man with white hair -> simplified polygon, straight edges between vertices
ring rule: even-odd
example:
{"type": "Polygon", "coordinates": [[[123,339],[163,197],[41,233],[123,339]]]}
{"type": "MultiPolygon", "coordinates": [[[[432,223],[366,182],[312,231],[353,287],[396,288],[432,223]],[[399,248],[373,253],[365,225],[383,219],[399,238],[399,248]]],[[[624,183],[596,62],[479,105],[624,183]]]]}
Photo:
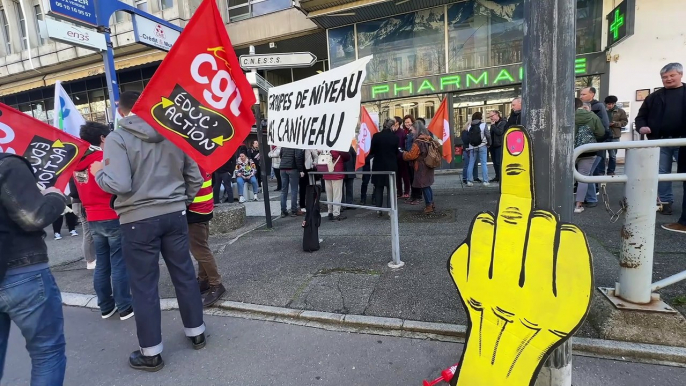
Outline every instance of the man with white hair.
{"type": "MultiPolygon", "coordinates": [[[[683,72],[683,65],[678,63],[670,63],[662,68],[660,72],[664,88],[649,95],[643,103],[635,119],[636,129],[640,134],[645,135],[651,140],[686,137],[686,88],[682,82],[683,72]]],[[[663,204],[663,209],[660,213],[667,216],[672,214],[673,195],[671,182],[660,182],[658,186],[658,193],[660,200],[663,204]]],[[[660,151],[659,174],[669,174],[672,170],[672,161],[678,154],[678,147],[662,147],[660,151]]],[[[686,233],[686,220],[682,226],[678,223],[666,225],[662,228],[686,233]]],[[[686,218],[682,213],[682,218],[686,218]]]]}
{"type": "Polygon", "coordinates": [[[508,118],[505,130],[506,132],[511,126],[518,125],[522,125],[522,118],[521,114],[522,108],[522,97],[517,97],[512,100],[511,104],[512,110],[510,115],[508,118]]]}

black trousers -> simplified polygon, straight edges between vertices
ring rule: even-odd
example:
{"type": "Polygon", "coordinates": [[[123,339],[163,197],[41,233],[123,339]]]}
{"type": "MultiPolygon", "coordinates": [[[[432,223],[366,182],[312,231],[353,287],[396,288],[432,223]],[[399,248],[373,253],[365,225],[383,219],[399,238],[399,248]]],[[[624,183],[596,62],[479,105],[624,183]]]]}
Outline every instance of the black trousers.
{"type": "Polygon", "coordinates": [[[214,203],[217,204],[221,202],[222,197],[220,197],[221,190],[221,186],[223,183],[225,192],[227,195],[227,201],[232,204],[234,199],[232,187],[232,173],[221,173],[215,172],[213,176],[213,191],[214,203]]]}
{"type": "MultiPolygon", "coordinates": [[[[70,232],[75,230],[78,221],[78,217],[73,213],[67,213],[63,216],[61,216],[52,224],[54,233],[61,233],[62,228],[65,217],[66,217],[67,227],[70,232]]],[[[72,205],[68,205],[68,207],[72,208],[72,205]]]]}
{"type": "Polygon", "coordinates": [[[274,168],[274,174],[277,181],[277,184],[276,191],[280,191],[282,188],[282,182],[280,173],[280,169],[276,168],[274,168]]]}
{"type": "MultiPolygon", "coordinates": [[[[372,176],[367,174],[362,176],[361,192],[360,199],[363,204],[366,203],[368,186],[371,178],[371,177],[372,176]]],[[[370,171],[370,167],[369,164],[365,164],[362,169],[362,170],[366,172],[370,171]]]]}
{"type": "Polygon", "coordinates": [[[342,202],[344,203],[353,204],[354,190],[354,183],[355,179],[353,178],[344,179],[343,193],[343,197],[342,202]]]}
{"type": "Polygon", "coordinates": [[[384,190],[386,190],[387,199],[386,200],[386,207],[390,207],[390,199],[396,199],[395,197],[391,197],[390,193],[389,180],[388,176],[379,176],[379,181],[374,186],[374,196],[373,201],[374,199],[373,205],[380,207],[384,207],[383,202],[384,190]]]}
{"type": "Polygon", "coordinates": [[[205,331],[202,300],[189,250],[189,240],[187,219],[184,211],[154,217],[136,222],[121,224],[122,246],[123,255],[129,276],[139,344],[143,355],[150,356],[158,354],[162,351],[161,316],[160,301],[158,288],[160,272],[159,263],[160,251],[173,282],[186,337],[197,336],[205,331]]]}

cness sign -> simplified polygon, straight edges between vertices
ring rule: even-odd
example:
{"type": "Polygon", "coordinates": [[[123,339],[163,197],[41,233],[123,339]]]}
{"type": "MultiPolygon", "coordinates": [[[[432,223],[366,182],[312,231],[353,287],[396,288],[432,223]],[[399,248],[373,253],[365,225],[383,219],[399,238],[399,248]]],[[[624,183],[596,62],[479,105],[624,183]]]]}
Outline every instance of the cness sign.
{"type": "Polygon", "coordinates": [[[241,69],[217,7],[215,1],[204,1],[193,16],[143,92],[132,111],[143,119],[192,158],[209,174],[227,162],[249,134],[255,119],[251,109],[256,100],[253,91],[241,69]]]}

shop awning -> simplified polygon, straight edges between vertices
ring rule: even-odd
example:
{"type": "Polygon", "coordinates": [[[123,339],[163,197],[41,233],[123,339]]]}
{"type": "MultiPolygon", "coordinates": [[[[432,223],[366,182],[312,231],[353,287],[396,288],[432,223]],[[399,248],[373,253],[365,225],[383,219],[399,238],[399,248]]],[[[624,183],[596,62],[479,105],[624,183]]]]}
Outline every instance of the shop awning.
{"type": "MultiPolygon", "coordinates": [[[[101,62],[66,70],[50,73],[41,77],[35,77],[31,79],[13,82],[4,85],[0,85],[0,96],[10,95],[41,87],[51,86],[55,84],[58,79],[65,82],[96,76],[104,74],[104,66],[101,62]]],[[[160,61],[166,56],[166,52],[156,51],[147,51],[140,53],[125,55],[115,59],[115,69],[119,70],[160,61]]]]}

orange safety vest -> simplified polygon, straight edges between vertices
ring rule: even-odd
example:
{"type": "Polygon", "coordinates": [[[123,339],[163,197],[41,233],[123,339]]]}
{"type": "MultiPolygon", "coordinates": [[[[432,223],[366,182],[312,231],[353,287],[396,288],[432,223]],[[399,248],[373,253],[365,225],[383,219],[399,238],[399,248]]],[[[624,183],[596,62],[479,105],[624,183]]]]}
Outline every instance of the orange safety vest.
{"type": "Polygon", "coordinates": [[[205,172],[204,170],[200,169],[201,175],[205,178],[201,188],[191,204],[188,209],[191,212],[203,215],[211,214],[214,208],[213,191],[211,174],[205,172]]]}

